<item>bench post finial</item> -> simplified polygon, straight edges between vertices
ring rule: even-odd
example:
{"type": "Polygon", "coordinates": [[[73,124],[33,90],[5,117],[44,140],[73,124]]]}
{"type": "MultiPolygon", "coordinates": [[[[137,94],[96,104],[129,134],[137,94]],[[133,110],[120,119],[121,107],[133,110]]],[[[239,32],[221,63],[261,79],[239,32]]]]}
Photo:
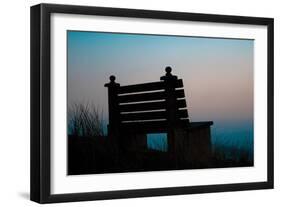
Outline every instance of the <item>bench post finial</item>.
{"type": "Polygon", "coordinates": [[[166,73],[164,77],[163,75],[160,79],[160,80],[167,81],[171,83],[171,82],[175,82],[177,80],[177,76],[173,75],[172,75],[171,71],[172,73],[172,68],[169,66],[168,65],[165,69],[166,73]]]}
{"type": "Polygon", "coordinates": [[[116,77],[112,75],[109,77],[110,81],[110,82],[105,84],[104,86],[108,88],[108,114],[109,118],[108,133],[109,137],[114,137],[114,135],[116,135],[118,128],[120,118],[119,117],[119,113],[117,97],[118,89],[120,86],[120,84],[115,82],[116,78],[116,77]]]}

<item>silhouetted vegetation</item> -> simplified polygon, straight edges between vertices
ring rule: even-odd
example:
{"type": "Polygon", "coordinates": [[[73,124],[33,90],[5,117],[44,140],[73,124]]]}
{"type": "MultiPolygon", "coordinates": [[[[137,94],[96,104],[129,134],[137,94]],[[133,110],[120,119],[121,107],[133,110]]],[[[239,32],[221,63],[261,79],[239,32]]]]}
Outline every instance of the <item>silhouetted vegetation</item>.
{"type": "Polygon", "coordinates": [[[213,166],[216,167],[236,167],[253,166],[253,156],[248,150],[233,146],[215,146],[213,150],[213,166]]]}
{"type": "Polygon", "coordinates": [[[68,115],[68,134],[70,135],[83,137],[87,137],[104,136],[105,134],[103,126],[103,112],[98,109],[94,104],[83,104],[79,103],[81,104],[74,104],[69,108],[68,115]]]}

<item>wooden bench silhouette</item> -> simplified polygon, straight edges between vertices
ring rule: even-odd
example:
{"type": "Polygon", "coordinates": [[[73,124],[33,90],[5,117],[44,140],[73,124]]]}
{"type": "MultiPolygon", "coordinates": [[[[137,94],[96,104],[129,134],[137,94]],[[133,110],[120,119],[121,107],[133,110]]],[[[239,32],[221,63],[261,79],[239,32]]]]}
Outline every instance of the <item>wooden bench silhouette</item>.
{"type": "Polygon", "coordinates": [[[108,99],[109,115],[108,134],[111,139],[119,146],[121,150],[133,150],[135,151],[147,149],[147,134],[156,133],[167,133],[168,154],[186,157],[185,159],[201,159],[202,156],[208,158],[211,148],[210,131],[210,127],[213,123],[212,121],[204,122],[190,122],[185,97],[185,93],[183,87],[183,81],[176,76],[171,74],[172,69],[166,66],[166,75],[161,77],[159,81],[132,85],[120,86],[120,84],[115,82],[115,77],[110,75],[110,82],[104,85],[108,88],[108,99]]]}

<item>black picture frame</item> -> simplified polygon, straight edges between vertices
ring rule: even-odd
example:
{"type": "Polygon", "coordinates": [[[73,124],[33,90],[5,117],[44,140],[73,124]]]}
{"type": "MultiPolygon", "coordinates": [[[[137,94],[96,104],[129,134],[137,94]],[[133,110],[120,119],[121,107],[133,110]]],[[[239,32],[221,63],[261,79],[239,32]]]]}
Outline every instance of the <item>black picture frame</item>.
{"type": "Polygon", "coordinates": [[[274,20],[270,18],[203,14],[161,11],[128,9],[65,5],[47,4],[40,4],[31,7],[31,34],[30,38],[31,44],[31,140],[31,147],[30,200],[40,203],[48,203],[110,199],[127,198],[153,196],[160,196],[186,194],[233,191],[264,189],[273,189],[274,171],[273,167],[274,163],[273,153],[273,122],[274,118],[273,109],[274,77],[273,70],[274,20]],[[51,92],[50,83],[51,79],[50,68],[50,51],[50,34],[51,30],[50,15],[53,13],[59,13],[124,17],[190,21],[198,22],[225,23],[256,25],[262,25],[267,26],[267,72],[268,76],[267,83],[267,108],[267,128],[267,181],[263,182],[257,182],[226,184],[195,186],[158,188],[149,189],[121,190],[116,191],[96,192],[75,193],[67,194],[51,194],[51,167],[50,152],[51,148],[50,137],[50,127],[51,119],[50,115],[51,99],[51,92]]]}

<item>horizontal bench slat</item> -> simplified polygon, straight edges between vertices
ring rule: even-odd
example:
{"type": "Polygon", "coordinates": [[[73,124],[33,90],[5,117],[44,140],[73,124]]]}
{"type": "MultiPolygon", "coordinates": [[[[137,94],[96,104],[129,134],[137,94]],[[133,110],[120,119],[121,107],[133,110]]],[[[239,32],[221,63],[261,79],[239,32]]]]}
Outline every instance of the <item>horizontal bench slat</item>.
{"type": "Polygon", "coordinates": [[[184,98],[185,96],[184,89],[179,89],[181,90],[176,90],[176,97],[179,98],[184,98]]]}
{"type": "MultiPolygon", "coordinates": [[[[128,112],[143,111],[158,110],[165,109],[166,107],[166,102],[164,101],[160,101],[156,102],[144,103],[140,103],[130,104],[120,105],[119,108],[121,112],[128,112]]],[[[185,99],[180,99],[182,100],[177,100],[177,108],[184,108],[187,106],[186,103],[185,99]]]]}
{"type": "MultiPolygon", "coordinates": [[[[137,94],[132,94],[128,95],[118,96],[118,102],[121,103],[138,102],[150,101],[159,100],[163,100],[167,98],[167,93],[163,91],[159,91],[161,92],[153,92],[137,94]]],[[[183,98],[185,97],[184,90],[182,89],[178,90],[176,90],[175,93],[177,98],[183,98]]]]}
{"type": "Polygon", "coordinates": [[[187,109],[182,109],[177,111],[177,116],[180,118],[188,118],[188,113],[187,109]]]}
{"type": "MultiPolygon", "coordinates": [[[[153,82],[140,84],[130,85],[123,86],[119,87],[118,92],[119,94],[132,93],[142,92],[147,91],[160,90],[165,89],[166,85],[167,84],[163,81],[158,81],[160,82],[153,82]]],[[[183,83],[182,79],[178,79],[180,80],[176,80],[175,84],[175,88],[179,88],[183,87],[183,83]]]]}
{"type": "MultiPolygon", "coordinates": [[[[121,119],[121,121],[129,121],[146,120],[164,119],[167,119],[167,112],[165,111],[152,111],[150,112],[144,112],[136,113],[122,114],[120,115],[121,119]]],[[[188,114],[186,109],[182,110],[178,110],[176,113],[176,117],[180,119],[181,118],[188,118],[188,114]]]]}
{"type": "Polygon", "coordinates": [[[145,120],[149,120],[162,119],[166,119],[167,117],[167,112],[165,111],[155,111],[153,112],[144,112],[138,113],[122,114],[120,115],[121,119],[121,121],[128,121],[145,120]]]}
{"type": "Polygon", "coordinates": [[[152,92],[150,93],[137,94],[129,95],[119,96],[118,98],[118,102],[120,103],[137,102],[146,101],[161,100],[166,98],[166,93],[164,92],[152,92]]]}
{"type": "Polygon", "coordinates": [[[166,102],[164,101],[157,101],[159,102],[142,103],[128,104],[124,105],[120,105],[119,108],[121,112],[130,112],[141,111],[158,110],[165,109],[166,107],[166,102]]]}

